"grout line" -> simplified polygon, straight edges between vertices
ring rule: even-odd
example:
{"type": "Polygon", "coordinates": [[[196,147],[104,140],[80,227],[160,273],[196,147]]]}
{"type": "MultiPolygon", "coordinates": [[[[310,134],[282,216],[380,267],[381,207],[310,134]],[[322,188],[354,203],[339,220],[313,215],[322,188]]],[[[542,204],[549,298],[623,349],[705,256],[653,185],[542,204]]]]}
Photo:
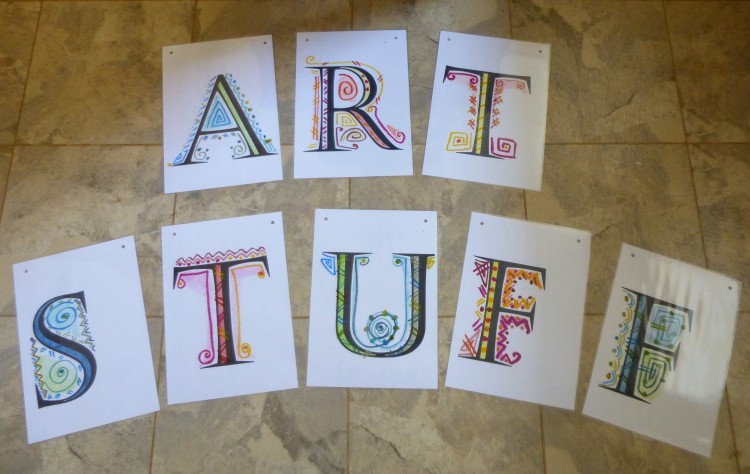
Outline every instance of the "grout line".
{"type": "Polygon", "coordinates": [[[739,457],[740,451],[737,444],[737,436],[736,436],[734,420],[732,415],[731,404],[727,385],[726,383],[724,389],[727,408],[728,413],[730,428],[730,432],[732,437],[732,441],[733,453],[738,473],[742,472],[742,470],[739,457]]]}
{"type": "MultiPolygon", "coordinates": [[[[672,145],[750,145],[750,141],[708,141],[688,142],[684,141],[676,142],[669,141],[661,142],[577,142],[571,141],[569,142],[545,142],[545,146],[608,146],[612,145],[623,146],[647,146],[672,145]]],[[[162,147],[164,143],[157,143],[51,143],[30,143],[0,144],[0,146],[12,146],[24,148],[39,147],[162,147]]],[[[294,142],[290,143],[282,143],[281,146],[294,146],[294,142]]],[[[424,144],[418,144],[414,143],[412,147],[424,146],[424,144]]],[[[413,174],[414,177],[425,176],[413,174]]]]}
{"type": "MultiPolygon", "coordinates": [[[[154,415],[153,420],[151,445],[151,449],[149,461],[149,473],[153,473],[153,467],[156,439],[156,433],[158,421],[158,417],[161,410],[158,410],[154,415]]],[[[161,373],[165,340],[166,335],[164,329],[164,324],[162,321],[162,326],[161,339],[159,347],[159,357],[157,365],[156,381],[157,391],[161,380],[161,373]]],[[[193,37],[195,33],[195,27],[198,9],[198,0],[195,0],[193,7],[194,10],[190,34],[191,42],[193,42],[193,37]]],[[[171,224],[174,225],[176,218],[176,210],[178,193],[174,193],[173,208],[171,219],[171,224]]],[[[159,145],[163,146],[163,142],[159,145]]]]}
{"type": "Polygon", "coordinates": [[[546,449],[544,434],[543,411],[542,405],[539,405],[538,408],[539,410],[540,426],[541,442],[542,450],[543,470],[544,474],[548,473],[547,472],[547,468],[546,449]]]}
{"type": "Polygon", "coordinates": [[[668,42],[674,77],[684,137],[685,137],[684,145],[687,156],[687,163],[689,168],[690,178],[698,221],[699,227],[698,231],[700,236],[704,267],[708,268],[709,264],[708,255],[705,242],[703,220],[698,198],[698,194],[693,166],[692,154],[685,121],[684,103],[679,84],[672,40],[669,25],[666,2],[662,0],[662,6],[664,22],[668,42]]]}
{"type": "Polygon", "coordinates": [[[508,14],[509,28],[510,38],[513,39],[513,33],[512,12],[511,14],[512,6],[512,0],[507,0],[506,6],[507,4],[508,14]]]}
{"type": "Polygon", "coordinates": [[[10,180],[11,172],[15,158],[15,154],[16,150],[13,146],[11,153],[10,161],[8,165],[8,169],[5,176],[5,184],[4,189],[0,197],[2,204],[0,207],[0,223],[4,214],[4,209],[8,202],[7,197],[8,191],[10,187],[10,180]]]}
{"type": "Polygon", "coordinates": [[[674,78],[678,101],[684,137],[684,143],[689,143],[687,130],[685,122],[684,104],[678,79],[676,64],[674,56],[674,51],[668,18],[666,1],[662,0],[662,6],[665,29],[667,35],[667,39],[674,78]]]}
{"type": "Polygon", "coordinates": [[[346,414],[346,469],[347,474],[351,472],[351,445],[350,441],[351,435],[351,419],[350,415],[351,395],[351,389],[347,387],[346,392],[347,401],[346,414]]]}
{"type": "Polygon", "coordinates": [[[689,146],[686,145],[687,160],[690,174],[690,178],[698,221],[701,244],[704,259],[704,267],[708,268],[709,263],[704,234],[703,218],[698,201],[698,196],[697,187],[695,181],[692,159],[692,154],[689,146]]]}
{"type": "Polygon", "coordinates": [[[18,143],[18,138],[20,131],[22,113],[25,103],[27,89],[32,70],[34,55],[38,39],[42,13],[44,6],[44,2],[41,2],[39,8],[34,35],[28,60],[28,65],[26,77],[21,97],[21,101],[17,116],[16,129],[13,142],[14,145],[18,143]]]}
{"type": "Polygon", "coordinates": [[[173,210],[171,218],[171,225],[174,225],[176,220],[176,213],[177,201],[178,193],[175,193],[174,195],[173,210]]]}
{"type": "Polygon", "coordinates": [[[354,30],[354,15],[355,17],[354,10],[354,0],[349,0],[350,12],[350,30],[354,30]]]}
{"type": "Polygon", "coordinates": [[[528,213],[527,196],[525,188],[523,191],[523,197],[524,215],[524,219],[527,220],[528,220],[528,213]]]}
{"type": "Polygon", "coordinates": [[[198,1],[200,0],[195,0],[194,3],[193,7],[194,9],[192,22],[190,34],[191,43],[197,42],[196,41],[195,35],[196,31],[195,30],[197,21],[198,13],[198,1]]]}
{"type": "Polygon", "coordinates": [[[34,35],[28,59],[28,66],[20,103],[16,119],[16,128],[13,140],[10,161],[5,177],[5,186],[2,195],[2,204],[0,207],[0,222],[4,214],[4,210],[8,201],[7,196],[10,185],[10,178],[12,169],[16,154],[16,148],[20,129],[22,112],[25,102],[29,79],[31,73],[32,63],[33,59],[40,27],[43,3],[40,3],[39,10],[36,21],[34,35]]]}
{"type": "Polygon", "coordinates": [[[14,146],[23,148],[46,147],[96,147],[162,147],[163,143],[144,143],[140,144],[136,143],[100,143],[96,144],[86,143],[19,143],[14,145],[14,146]]]}
{"type": "MultiPolygon", "coordinates": [[[[155,442],[157,422],[157,418],[161,410],[161,406],[160,409],[155,412],[153,418],[151,449],[149,464],[149,473],[153,472],[153,464],[155,448],[155,442]]],[[[156,382],[157,388],[157,393],[159,385],[161,376],[161,369],[163,354],[164,343],[165,335],[165,331],[162,331],[159,348],[159,356],[157,366],[156,382]]]]}

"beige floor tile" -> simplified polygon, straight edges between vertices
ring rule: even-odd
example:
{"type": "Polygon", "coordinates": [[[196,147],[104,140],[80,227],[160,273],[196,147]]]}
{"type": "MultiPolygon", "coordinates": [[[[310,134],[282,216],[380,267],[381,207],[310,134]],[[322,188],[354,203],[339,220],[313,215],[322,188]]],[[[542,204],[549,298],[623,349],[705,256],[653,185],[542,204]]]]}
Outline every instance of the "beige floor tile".
{"type": "Polygon", "coordinates": [[[124,1],[120,2],[52,2],[44,3],[19,128],[19,142],[35,144],[158,144],[162,141],[161,66],[161,46],[189,42],[193,15],[193,1],[153,2],[124,1]]]}
{"type": "Polygon", "coordinates": [[[314,214],[315,209],[320,208],[340,209],[349,207],[349,179],[333,179],[295,180],[290,177],[293,157],[293,146],[281,146],[286,179],[282,181],[219,189],[181,193],[177,195],[175,223],[179,224],[282,211],[283,218],[292,312],[293,316],[303,316],[309,314],[309,303],[314,214]]]}
{"type": "Polygon", "coordinates": [[[160,249],[158,233],[161,226],[171,223],[175,196],[162,194],[161,147],[16,147],[0,229],[0,267],[4,273],[0,281],[0,314],[14,314],[11,279],[11,264],[135,234],[147,315],[162,314],[160,249]]]}
{"type": "Polygon", "coordinates": [[[444,384],[453,324],[453,318],[441,318],[439,322],[440,390],[351,390],[350,413],[350,463],[352,473],[377,472],[543,472],[542,440],[538,405],[446,388],[444,384]]]}
{"type": "Polygon", "coordinates": [[[581,413],[589,383],[604,316],[587,316],[585,319],[577,397],[576,412],[546,407],[542,408],[545,448],[546,468],[548,473],[627,472],[643,472],[649,470],[656,472],[705,472],[728,473],[737,472],[730,422],[726,401],[721,404],[712,457],[707,458],[687,452],[672,446],[586,416],[581,413]]]}
{"type": "Polygon", "coordinates": [[[14,143],[18,118],[27,77],[33,43],[37,26],[37,21],[41,4],[40,2],[19,3],[8,3],[2,2],[0,6],[0,22],[3,26],[0,30],[0,144],[10,144],[14,143]]]}
{"type": "Polygon", "coordinates": [[[552,44],[547,135],[547,141],[555,143],[576,142],[675,142],[685,140],[662,4],[656,1],[602,2],[593,0],[513,0],[511,10],[513,39],[548,43],[552,44]]]}
{"type": "Polygon", "coordinates": [[[236,1],[199,1],[196,24],[193,36],[194,41],[207,41],[257,35],[273,35],[274,54],[281,139],[282,144],[292,144],[294,133],[294,108],[296,41],[296,32],[332,31],[349,30],[351,26],[351,9],[349,0],[261,0],[252,2],[236,1]]]}
{"type": "MultiPolygon", "coordinates": [[[[163,410],[157,415],[152,473],[172,472],[191,473],[222,472],[343,472],[346,464],[346,391],[342,389],[301,388],[293,390],[168,406],[163,402],[163,410]]],[[[300,387],[304,386],[307,361],[307,319],[295,319],[294,323],[295,341],[300,387]]],[[[162,373],[160,385],[163,401],[165,394],[165,377],[162,373]]]]}
{"type": "MultiPolygon", "coordinates": [[[[440,315],[455,315],[471,211],[524,219],[524,191],[501,187],[433,177],[420,176],[355,179],[351,179],[351,209],[420,210],[438,211],[438,243],[439,291],[438,310],[440,315]]],[[[418,145],[413,147],[416,174],[420,174],[424,153],[424,145],[418,145]]]]}
{"type": "MultiPolygon", "coordinates": [[[[16,319],[9,317],[0,317],[0,334],[4,335],[0,340],[0,353],[6,362],[0,369],[0,374],[5,382],[0,389],[0,472],[40,473],[45,472],[112,472],[149,473],[154,415],[150,414],[115,423],[31,445],[26,444],[26,429],[20,380],[19,356],[16,319]]],[[[152,354],[155,366],[158,361],[162,329],[161,320],[148,320],[152,354]]]]}
{"type": "Polygon", "coordinates": [[[506,1],[467,0],[444,0],[428,2],[405,2],[398,0],[353,0],[353,30],[406,29],[408,46],[412,140],[412,144],[425,144],[434,77],[437,52],[440,31],[450,31],[489,36],[510,38],[510,20],[506,1]]]}
{"type": "Polygon", "coordinates": [[[545,167],[542,192],[527,192],[528,219],[586,230],[592,232],[592,249],[588,282],[586,312],[603,314],[617,265],[621,244],[626,243],[667,256],[702,266],[704,262],[697,209],[692,186],[687,151],[685,145],[549,145],[546,150],[545,167]]]}
{"type": "Polygon", "coordinates": [[[750,3],[726,1],[706,2],[665,2],[670,35],[672,44],[677,82],[681,97],[687,137],[689,142],[750,142],[750,88],[745,86],[750,83],[750,3]]]}
{"type": "Polygon", "coordinates": [[[742,297],[740,307],[743,311],[750,311],[750,238],[748,234],[750,225],[750,144],[728,144],[726,145],[702,145],[690,146],[690,151],[707,260],[708,268],[728,275],[739,280],[743,283],[742,297]]]}
{"type": "Polygon", "coordinates": [[[741,472],[746,473],[750,472],[750,399],[747,395],[750,390],[750,313],[741,313],[738,317],[737,326],[734,342],[733,353],[727,385],[728,396],[741,472]]]}

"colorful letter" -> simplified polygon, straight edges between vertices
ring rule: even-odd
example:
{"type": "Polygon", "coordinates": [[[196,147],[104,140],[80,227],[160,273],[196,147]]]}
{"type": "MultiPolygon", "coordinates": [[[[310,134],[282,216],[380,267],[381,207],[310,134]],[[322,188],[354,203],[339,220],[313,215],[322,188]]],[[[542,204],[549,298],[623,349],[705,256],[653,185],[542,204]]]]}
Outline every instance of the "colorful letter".
{"type": "Polygon", "coordinates": [[[392,264],[403,269],[404,288],[404,316],[400,317],[386,308],[362,318],[357,316],[357,293],[363,291],[359,284],[358,277],[359,270],[370,262],[370,254],[364,253],[325,252],[321,261],[330,274],[337,276],[336,302],[336,334],[341,344],[348,350],[356,354],[372,357],[396,357],[412,353],[421,343],[425,335],[426,312],[426,296],[424,290],[426,286],[427,270],[433,266],[435,256],[430,254],[392,254],[392,264]]]}
{"type": "Polygon", "coordinates": [[[173,282],[174,287],[181,289],[188,287],[205,295],[208,324],[208,332],[209,346],[198,354],[198,360],[203,368],[231,365],[250,362],[251,345],[243,340],[241,332],[241,303],[239,299],[239,282],[243,277],[253,276],[261,279],[270,276],[265,248],[212,253],[179,259],[174,267],[173,282]],[[231,301],[232,289],[234,289],[235,303],[233,312],[231,301]],[[211,305],[212,299],[214,303],[213,319],[211,305]]]}
{"type": "Polygon", "coordinates": [[[490,134],[492,129],[500,125],[500,106],[503,102],[503,93],[507,90],[513,90],[523,93],[530,94],[530,84],[531,78],[527,76],[518,76],[446,66],[443,82],[463,79],[469,87],[469,102],[467,111],[471,117],[467,123],[470,131],[452,132],[449,137],[446,149],[450,151],[491,158],[512,159],[516,158],[516,142],[509,138],[494,137],[490,134]]]}
{"type": "Polygon", "coordinates": [[[615,337],[614,359],[609,363],[611,370],[607,373],[606,378],[599,386],[626,396],[649,403],[655,398],[666,379],[667,374],[675,370],[682,335],[687,325],[689,332],[691,326],[693,311],[623,287],[625,308],[622,314],[623,320],[615,337]]]}
{"type": "Polygon", "coordinates": [[[345,65],[320,65],[307,68],[312,70],[314,77],[314,94],[313,139],[317,140],[317,148],[308,151],[350,151],[358,148],[357,142],[363,141],[368,137],[381,148],[388,150],[399,150],[395,143],[404,143],[405,134],[391,126],[383,124],[378,115],[378,106],[381,97],[383,76],[373,68],[358,62],[353,62],[345,65]]]}
{"type": "Polygon", "coordinates": [[[515,351],[509,353],[510,331],[517,328],[529,335],[533,329],[536,298],[532,293],[534,289],[544,291],[546,270],[542,268],[496,260],[483,257],[476,257],[474,273],[482,279],[479,288],[481,298],[477,301],[476,320],[472,326],[472,333],[464,335],[459,357],[511,366],[521,361],[521,354],[515,351]]]}
{"type": "Polygon", "coordinates": [[[40,408],[72,401],[80,397],[90,389],[95,379],[97,366],[93,353],[94,349],[94,342],[89,331],[84,292],[81,292],[58,296],[49,300],[40,307],[33,320],[33,331],[34,337],[30,338],[38,406],[40,408]]]}
{"type": "Polygon", "coordinates": [[[208,92],[194,125],[189,139],[172,165],[177,166],[206,163],[212,158],[222,158],[226,156],[232,159],[238,159],[275,154],[276,150],[268,137],[264,135],[250,105],[231,74],[218,74],[209,84],[208,92]]]}

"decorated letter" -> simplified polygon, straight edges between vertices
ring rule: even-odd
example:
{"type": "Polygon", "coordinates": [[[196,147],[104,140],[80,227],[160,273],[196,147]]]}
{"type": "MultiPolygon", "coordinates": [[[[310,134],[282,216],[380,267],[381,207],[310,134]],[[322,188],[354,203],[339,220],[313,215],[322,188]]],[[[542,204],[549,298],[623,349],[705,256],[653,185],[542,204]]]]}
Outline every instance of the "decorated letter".
{"type": "Polygon", "coordinates": [[[583,411],[587,415],[705,456],[710,457],[720,405],[723,400],[741,288],[738,281],[696,266],[623,244],[603,324],[583,411]]]}
{"type": "Polygon", "coordinates": [[[96,372],[96,361],[94,355],[94,341],[90,333],[87,318],[84,292],[78,292],[52,298],[41,306],[34,317],[31,346],[38,406],[41,408],[75,400],[87,392],[95,380],[96,372]]]}
{"type": "Polygon", "coordinates": [[[169,193],[264,182],[282,179],[281,152],[272,41],[271,36],[252,37],[163,47],[164,172],[165,192],[169,193]]]}
{"type": "Polygon", "coordinates": [[[295,178],[412,175],[409,103],[409,87],[405,31],[342,32],[299,33],[297,39],[297,70],[295,108],[295,178]]]}
{"type": "Polygon", "coordinates": [[[167,401],[172,404],[287,389],[297,387],[297,379],[282,218],[280,212],[235,218],[170,226],[162,229],[167,389],[167,401]]]}
{"type": "Polygon", "coordinates": [[[360,288],[358,274],[364,270],[374,255],[367,254],[325,252],[321,261],[327,270],[337,277],[336,310],[336,334],[343,347],[356,354],[373,357],[395,357],[408,354],[418,348],[424,338],[426,319],[426,297],[425,293],[427,272],[433,266],[435,259],[434,255],[411,255],[393,254],[391,258],[393,266],[403,268],[403,306],[399,308],[385,308],[381,311],[357,315],[357,296],[360,291],[367,291],[367,288],[360,288]]]}
{"type": "Polygon", "coordinates": [[[578,366],[591,235],[580,230],[474,213],[472,213],[445,386],[570,409],[575,407],[578,366]]]}
{"type": "Polygon", "coordinates": [[[441,31],[427,136],[423,174],[484,183],[539,190],[541,185],[546,123],[550,50],[549,45],[441,31]]]}
{"type": "Polygon", "coordinates": [[[265,278],[269,275],[267,255],[264,248],[246,250],[219,252],[178,259],[175,265],[173,276],[174,287],[181,289],[187,288],[205,295],[208,336],[207,347],[199,353],[198,360],[202,367],[214,367],[249,362],[252,354],[251,345],[243,339],[239,285],[242,278],[265,278]]]}
{"type": "Polygon", "coordinates": [[[134,237],[127,237],[16,264],[13,268],[22,384],[28,439],[30,444],[157,411],[159,406],[149,334],[140,283],[134,237]]]}
{"type": "Polygon", "coordinates": [[[307,384],[313,386],[334,386],[412,388],[437,388],[437,215],[433,212],[407,211],[369,211],[316,209],[312,280],[307,384]]]}
{"type": "Polygon", "coordinates": [[[545,269],[516,264],[479,257],[474,260],[475,273],[481,280],[479,291],[481,297],[477,302],[477,319],[472,326],[470,333],[465,335],[459,356],[467,358],[511,366],[522,360],[520,352],[508,352],[510,334],[530,334],[533,329],[535,308],[537,299],[536,292],[544,290],[545,269]]]}

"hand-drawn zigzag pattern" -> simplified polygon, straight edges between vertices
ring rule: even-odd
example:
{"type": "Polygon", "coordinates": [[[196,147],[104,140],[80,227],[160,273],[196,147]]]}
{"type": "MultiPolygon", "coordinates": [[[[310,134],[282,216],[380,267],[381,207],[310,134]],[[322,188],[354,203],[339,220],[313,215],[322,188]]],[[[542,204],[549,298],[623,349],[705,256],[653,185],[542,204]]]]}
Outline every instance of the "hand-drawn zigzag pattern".
{"type": "Polygon", "coordinates": [[[213,263],[218,263],[235,260],[247,259],[261,257],[267,255],[264,247],[257,248],[241,249],[237,251],[216,252],[214,253],[209,252],[204,255],[197,254],[191,257],[179,258],[174,266],[183,267],[213,263]]]}

